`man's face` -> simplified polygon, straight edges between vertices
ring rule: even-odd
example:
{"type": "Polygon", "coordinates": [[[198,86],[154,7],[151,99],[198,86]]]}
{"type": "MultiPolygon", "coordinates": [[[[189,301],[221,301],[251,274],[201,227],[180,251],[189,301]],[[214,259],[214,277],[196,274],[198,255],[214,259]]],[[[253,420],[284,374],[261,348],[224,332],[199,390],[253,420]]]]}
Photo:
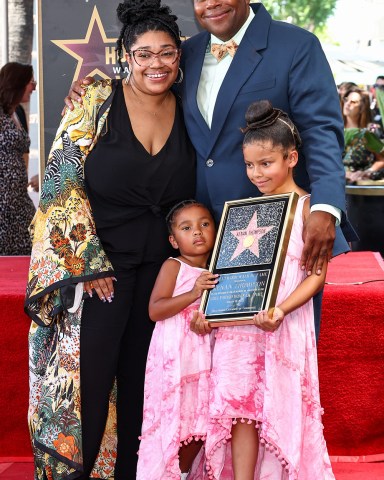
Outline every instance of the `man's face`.
{"type": "Polygon", "coordinates": [[[250,0],[194,0],[194,10],[196,18],[199,23],[203,28],[223,41],[227,41],[233,37],[240,29],[248,18],[250,0]]]}

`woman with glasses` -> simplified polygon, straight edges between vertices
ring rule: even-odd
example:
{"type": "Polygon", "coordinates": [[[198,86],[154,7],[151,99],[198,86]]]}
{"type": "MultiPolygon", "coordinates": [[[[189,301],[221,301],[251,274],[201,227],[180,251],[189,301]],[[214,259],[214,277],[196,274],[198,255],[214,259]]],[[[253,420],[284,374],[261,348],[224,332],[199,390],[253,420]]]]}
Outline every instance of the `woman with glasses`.
{"type": "Polygon", "coordinates": [[[33,78],[33,71],[32,66],[15,62],[10,62],[3,66],[0,72],[0,255],[30,255],[31,245],[28,228],[35,212],[35,208],[27,190],[28,184],[28,155],[30,143],[28,132],[28,126],[24,110],[20,104],[29,102],[32,93],[36,87],[36,83],[33,78]]]}
{"type": "Polygon", "coordinates": [[[345,167],[347,183],[354,183],[359,180],[371,178],[372,174],[384,167],[384,145],[380,140],[379,127],[371,123],[370,100],[369,93],[356,87],[354,87],[347,91],[343,100],[343,109],[344,129],[345,147],[343,157],[343,162],[345,167]]]}
{"type": "Polygon", "coordinates": [[[34,238],[27,294],[27,310],[33,320],[30,337],[31,367],[31,388],[29,418],[34,449],[36,478],[74,478],[83,480],[93,478],[134,479],[142,418],[144,376],[147,352],[153,327],[148,315],[149,296],[161,265],[172,253],[164,217],[175,203],[195,195],[195,154],[187,135],[179,102],[170,89],[173,84],[181,81],[180,58],[180,32],[170,9],[156,0],[128,0],[118,6],[118,17],[123,25],[117,44],[117,53],[120,61],[124,54],[127,64],[127,76],[121,81],[101,80],[87,87],[82,102],[64,116],[51,149],[42,187],[40,205],[33,224],[34,238]]]}

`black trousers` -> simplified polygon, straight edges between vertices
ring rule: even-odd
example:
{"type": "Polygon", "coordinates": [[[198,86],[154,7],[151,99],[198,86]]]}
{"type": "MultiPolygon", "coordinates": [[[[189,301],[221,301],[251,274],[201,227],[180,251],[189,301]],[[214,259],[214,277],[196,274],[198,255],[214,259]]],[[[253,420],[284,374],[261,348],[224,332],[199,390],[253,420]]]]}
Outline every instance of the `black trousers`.
{"type": "MultiPolygon", "coordinates": [[[[149,298],[159,270],[164,260],[173,253],[163,226],[165,222],[161,218],[161,228],[155,230],[161,230],[161,236],[154,233],[154,225],[159,219],[152,219],[148,233],[150,238],[141,231],[139,236],[135,236],[138,241],[138,249],[134,249],[128,254],[116,254],[106,251],[114,267],[117,280],[114,284],[115,293],[113,301],[104,303],[94,293],[93,298],[85,300],[82,317],[80,335],[80,366],[83,454],[84,474],[80,480],[89,479],[101,442],[107,419],[110,392],[115,378],[117,379],[117,420],[118,440],[117,457],[114,480],[134,480],[136,476],[137,454],[142,421],[144,380],[147,354],[154,324],[149,318],[148,311],[149,298]],[[147,240],[142,243],[144,236],[147,240]]],[[[118,237],[127,242],[128,237],[124,234],[118,237]]],[[[146,222],[140,221],[139,226],[146,222]]],[[[138,229],[133,230],[138,234],[138,229]]]]}

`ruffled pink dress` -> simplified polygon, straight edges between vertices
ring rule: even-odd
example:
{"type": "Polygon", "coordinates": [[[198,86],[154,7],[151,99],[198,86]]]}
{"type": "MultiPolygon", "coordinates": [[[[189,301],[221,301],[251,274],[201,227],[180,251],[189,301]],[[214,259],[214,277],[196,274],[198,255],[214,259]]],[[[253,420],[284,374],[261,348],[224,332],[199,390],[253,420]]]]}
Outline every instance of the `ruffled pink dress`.
{"type": "MultiPolygon", "coordinates": [[[[208,419],[209,381],[211,366],[211,335],[199,336],[190,330],[191,313],[198,309],[200,299],[173,317],[156,323],[149,349],[146,370],[144,397],[144,410],[141,441],[139,451],[137,480],[153,480],[180,479],[178,452],[181,445],[193,440],[206,439],[208,419]]],[[[175,296],[191,290],[197,278],[203,270],[186,264],[178,259],[173,259],[181,264],[173,295],[175,296]]],[[[203,462],[203,450],[195,463],[199,465],[194,468],[200,479],[203,462]]]]}
{"type": "MultiPolygon", "coordinates": [[[[260,442],[255,480],[334,480],[323,432],[321,416],[323,412],[320,403],[313,307],[311,301],[286,316],[279,329],[272,333],[263,331],[254,326],[220,327],[216,333],[216,339],[211,377],[210,414],[211,419],[206,442],[206,457],[207,479],[233,480],[231,458],[231,427],[236,422],[256,421],[260,442]]],[[[299,261],[303,247],[302,234],[303,227],[302,214],[305,197],[300,197],[298,204],[277,299],[278,305],[302,282],[305,275],[300,268],[299,261]]]]}

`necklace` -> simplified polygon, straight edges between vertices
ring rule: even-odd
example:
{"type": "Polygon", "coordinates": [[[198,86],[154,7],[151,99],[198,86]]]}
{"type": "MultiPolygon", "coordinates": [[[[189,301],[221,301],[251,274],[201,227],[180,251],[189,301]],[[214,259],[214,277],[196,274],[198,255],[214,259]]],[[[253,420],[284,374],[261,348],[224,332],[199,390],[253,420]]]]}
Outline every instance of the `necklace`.
{"type": "MultiPolygon", "coordinates": [[[[161,102],[158,106],[155,111],[150,111],[144,108],[143,109],[145,112],[156,117],[157,117],[159,111],[165,102],[165,101],[168,97],[170,93],[169,89],[167,93],[161,102]]],[[[131,83],[129,81],[129,85],[133,94],[137,101],[140,105],[145,105],[145,104],[139,97],[133,88],[131,83]]]]}

